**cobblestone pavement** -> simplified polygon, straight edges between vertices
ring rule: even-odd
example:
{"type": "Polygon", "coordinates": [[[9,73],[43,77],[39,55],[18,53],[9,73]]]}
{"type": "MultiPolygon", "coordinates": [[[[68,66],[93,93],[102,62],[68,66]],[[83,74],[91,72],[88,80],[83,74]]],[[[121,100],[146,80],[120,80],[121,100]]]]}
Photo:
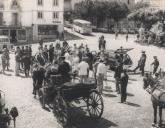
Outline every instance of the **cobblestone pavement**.
{"type": "MultiPolygon", "coordinates": [[[[142,77],[138,74],[134,75],[130,75],[129,83],[128,88],[128,104],[123,104],[119,103],[120,99],[120,95],[119,95],[114,92],[115,88],[113,75],[113,71],[108,74],[108,82],[104,83],[105,87],[103,96],[104,102],[104,111],[102,119],[95,121],[89,118],[87,114],[80,110],[76,108],[72,108],[72,122],[73,128],[116,128],[114,127],[121,128],[150,128],[152,123],[153,115],[153,111],[149,94],[145,91],[143,89],[142,77]]],[[[17,106],[19,111],[19,116],[17,119],[17,128],[59,128],[61,127],[57,122],[56,118],[54,117],[52,113],[42,109],[40,105],[38,100],[34,99],[32,93],[32,82],[31,78],[24,78],[23,74],[19,77],[14,77],[14,54],[11,54],[11,71],[6,73],[5,75],[0,74],[0,89],[4,91],[6,95],[6,106],[10,108],[13,106],[17,106]]],[[[133,69],[137,64],[137,62],[141,54],[141,50],[145,50],[148,57],[147,61],[146,70],[151,70],[149,65],[152,61],[152,56],[157,55],[161,63],[161,67],[165,66],[164,57],[165,53],[164,49],[161,49],[154,46],[142,46],[133,42],[135,36],[130,36],[129,40],[126,44],[125,36],[119,35],[119,39],[114,40],[114,35],[104,34],[105,38],[107,41],[107,49],[115,49],[121,46],[129,48],[135,48],[130,53],[134,63],[133,69]]],[[[100,35],[103,35],[100,33],[96,33],[92,36],[82,36],[84,39],[76,41],[71,41],[68,43],[75,43],[79,44],[84,43],[88,44],[93,50],[96,50],[98,46],[97,42],[100,35]]],[[[38,45],[33,45],[33,51],[36,51],[38,45]]]]}

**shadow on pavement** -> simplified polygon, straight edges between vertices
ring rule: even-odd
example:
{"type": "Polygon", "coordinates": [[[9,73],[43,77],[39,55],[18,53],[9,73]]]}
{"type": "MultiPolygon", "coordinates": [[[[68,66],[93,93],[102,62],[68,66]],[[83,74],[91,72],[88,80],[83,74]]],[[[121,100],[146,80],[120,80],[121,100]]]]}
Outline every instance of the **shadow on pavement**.
{"type": "Polygon", "coordinates": [[[3,75],[8,76],[12,76],[12,74],[8,74],[6,73],[3,75]]]}
{"type": "Polygon", "coordinates": [[[6,71],[8,72],[14,72],[14,70],[10,69],[8,70],[6,71]]]}
{"type": "Polygon", "coordinates": [[[128,79],[131,81],[138,81],[135,79],[128,79]]]}
{"type": "Polygon", "coordinates": [[[113,90],[111,89],[103,89],[104,92],[113,92],[113,90]]]}
{"type": "Polygon", "coordinates": [[[134,103],[128,102],[127,101],[127,105],[135,107],[142,107],[139,105],[134,103]]]}
{"type": "Polygon", "coordinates": [[[127,96],[133,97],[134,95],[135,94],[127,93],[127,96]]]}
{"type": "Polygon", "coordinates": [[[115,127],[119,126],[118,125],[104,118],[96,119],[98,120],[93,119],[86,115],[84,114],[87,113],[83,111],[79,108],[74,108],[76,107],[72,108],[72,110],[70,110],[71,114],[70,121],[71,122],[69,127],[67,128],[110,128],[111,126],[115,127]]]}
{"type": "Polygon", "coordinates": [[[118,97],[116,95],[110,94],[101,94],[105,97],[118,97]]]}

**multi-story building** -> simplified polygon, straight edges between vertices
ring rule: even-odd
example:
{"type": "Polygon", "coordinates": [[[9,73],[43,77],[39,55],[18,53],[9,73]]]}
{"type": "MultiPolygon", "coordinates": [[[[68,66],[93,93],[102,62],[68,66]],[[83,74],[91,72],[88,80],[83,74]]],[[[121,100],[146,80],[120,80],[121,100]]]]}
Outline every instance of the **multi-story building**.
{"type": "Polygon", "coordinates": [[[154,8],[158,8],[165,9],[165,0],[142,0],[140,1],[149,3],[150,6],[154,8]]]}
{"type": "Polygon", "coordinates": [[[1,0],[0,3],[0,34],[6,35],[10,37],[12,43],[13,42],[20,42],[37,41],[44,38],[55,38],[60,35],[63,31],[63,17],[64,1],[62,0],[1,0]]]}

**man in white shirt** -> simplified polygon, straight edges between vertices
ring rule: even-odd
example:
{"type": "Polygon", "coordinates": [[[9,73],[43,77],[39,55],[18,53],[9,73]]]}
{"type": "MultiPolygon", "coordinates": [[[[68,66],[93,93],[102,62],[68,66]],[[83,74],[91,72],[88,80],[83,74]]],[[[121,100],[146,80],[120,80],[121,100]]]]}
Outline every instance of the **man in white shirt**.
{"type": "Polygon", "coordinates": [[[78,66],[79,72],[80,82],[83,83],[87,80],[88,73],[89,69],[89,65],[88,64],[85,60],[87,59],[83,58],[81,62],[80,62],[78,66]]]}
{"type": "Polygon", "coordinates": [[[105,64],[104,64],[102,59],[101,59],[97,67],[97,72],[96,77],[97,75],[97,80],[98,90],[100,93],[101,94],[103,90],[103,82],[107,72],[106,69],[107,69],[105,64]]]}

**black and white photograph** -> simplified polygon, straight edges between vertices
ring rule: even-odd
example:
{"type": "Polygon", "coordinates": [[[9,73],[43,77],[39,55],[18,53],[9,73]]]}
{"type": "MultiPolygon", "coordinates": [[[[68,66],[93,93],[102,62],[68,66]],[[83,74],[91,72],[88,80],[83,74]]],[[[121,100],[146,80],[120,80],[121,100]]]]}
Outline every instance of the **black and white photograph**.
{"type": "Polygon", "coordinates": [[[0,0],[0,128],[165,128],[165,29],[165,0],[0,0]]]}

